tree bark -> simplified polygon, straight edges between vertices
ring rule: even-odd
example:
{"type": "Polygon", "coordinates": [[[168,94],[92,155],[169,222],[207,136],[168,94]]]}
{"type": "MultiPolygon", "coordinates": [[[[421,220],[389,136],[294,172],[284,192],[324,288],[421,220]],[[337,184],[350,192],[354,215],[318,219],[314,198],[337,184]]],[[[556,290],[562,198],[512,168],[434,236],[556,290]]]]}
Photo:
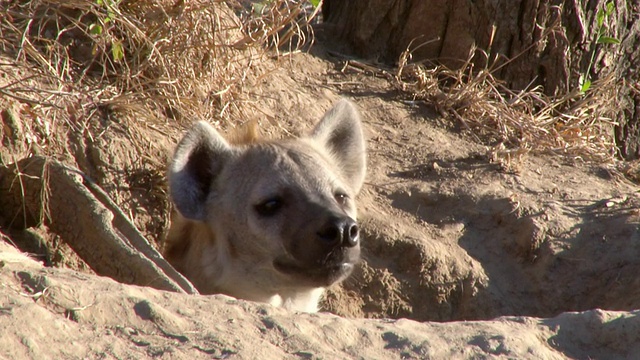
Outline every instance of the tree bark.
{"type": "Polygon", "coordinates": [[[640,66],[640,20],[640,1],[613,0],[614,12],[605,18],[604,28],[606,35],[620,40],[621,44],[597,44],[597,11],[606,7],[607,0],[576,1],[541,0],[476,0],[323,0],[323,17],[333,36],[347,42],[358,56],[395,63],[403,51],[410,46],[414,61],[426,61],[456,69],[471,57],[475,66],[494,68],[494,74],[515,91],[540,85],[547,95],[559,95],[579,89],[579,77],[588,73],[592,81],[613,73],[620,83],[617,102],[611,106],[618,109],[615,118],[619,125],[615,128],[616,139],[622,158],[631,159],[640,158],[640,88],[637,71],[640,66]]]}

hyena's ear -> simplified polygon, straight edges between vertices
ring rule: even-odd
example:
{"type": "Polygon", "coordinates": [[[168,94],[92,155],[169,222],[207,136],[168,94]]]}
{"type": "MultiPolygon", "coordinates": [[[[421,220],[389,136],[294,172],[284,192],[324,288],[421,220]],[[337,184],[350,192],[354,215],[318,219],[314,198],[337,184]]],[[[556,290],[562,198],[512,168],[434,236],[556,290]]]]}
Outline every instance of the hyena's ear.
{"type": "Polygon", "coordinates": [[[200,121],[192,127],[178,144],[168,171],[169,186],[172,199],[180,213],[186,218],[193,220],[204,220],[206,216],[206,202],[209,194],[212,190],[212,184],[224,165],[230,158],[232,151],[230,146],[220,134],[211,126],[204,121],[200,121]]]}
{"type": "Polygon", "coordinates": [[[355,193],[358,193],[361,188],[364,181],[366,169],[366,147],[359,112],[353,103],[345,99],[341,99],[327,112],[313,130],[310,137],[318,144],[328,151],[328,152],[337,163],[342,172],[344,179],[349,182],[355,193]]]}

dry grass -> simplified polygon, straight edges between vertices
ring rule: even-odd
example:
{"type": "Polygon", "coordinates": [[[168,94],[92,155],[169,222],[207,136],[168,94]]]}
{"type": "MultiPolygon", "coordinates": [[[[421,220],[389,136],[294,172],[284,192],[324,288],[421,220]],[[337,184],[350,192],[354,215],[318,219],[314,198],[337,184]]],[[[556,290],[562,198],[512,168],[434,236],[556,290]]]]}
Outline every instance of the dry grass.
{"type": "Polygon", "coordinates": [[[244,27],[245,37],[234,45],[237,47],[255,43],[265,44],[279,53],[280,48],[288,53],[297,51],[313,41],[313,29],[309,26],[320,10],[321,4],[315,8],[307,1],[298,0],[296,1],[262,1],[252,5],[252,11],[241,16],[244,27]]]}
{"type": "Polygon", "coordinates": [[[529,152],[558,154],[585,161],[610,162],[615,159],[616,149],[614,138],[612,115],[616,109],[611,99],[615,99],[616,85],[612,76],[595,82],[589,91],[583,94],[577,91],[555,98],[545,96],[539,87],[517,92],[511,91],[492,75],[492,68],[487,68],[477,71],[470,60],[459,70],[451,70],[441,66],[429,68],[419,64],[407,64],[411,54],[407,51],[402,55],[396,77],[397,83],[402,90],[410,94],[414,100],[423,100],[433,105],[442,116],[456,120],[480,141],[491,146],[490,153],[493,160],[509,165],[529,152]]]}
{"type": "Polygon", "coordinates": [[[283,47],[289,52],[309,43],[308,28],[311,14],[305,2],[278,0],[257,11],[249,1],[192,0],[74,0],[68,1],[32,0],[0,3],[0,29],[0,54],[4,55],[0,67],[0,73],[9,74],[9,80],[0,84],[0,93],[31,106],[46,123],[30,132],[35,134],[63,123],[78,132],[83,132],[90,121],[116,114],[129,114],[131,118],[162,122],[171,119],[188,123],[196,119],[228,122],[243,115],[243,107],[252,92],[246,87],[268,70],[262,60],[269,55],[265,49],[267,45],[274,48],[283,47]],[[28,75],[20,76],[20,69],[29,69],[28,75]]]}

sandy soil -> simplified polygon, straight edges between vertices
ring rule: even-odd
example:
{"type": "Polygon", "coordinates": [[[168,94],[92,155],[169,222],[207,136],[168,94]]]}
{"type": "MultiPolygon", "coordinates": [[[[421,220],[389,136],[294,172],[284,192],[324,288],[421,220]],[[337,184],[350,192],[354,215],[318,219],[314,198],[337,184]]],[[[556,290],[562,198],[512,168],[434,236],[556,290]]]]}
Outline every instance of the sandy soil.
{"type": "Polygon", "coordinates": [[[308,359],[350,358],[373,359],[400,358],[406,359],[445,358],[518,358],[545,359],[581,358],[631,358],[640,351],[640,323],[637,312],[620,312],[595,310],[579,313],[565,313],[553,318],[504,317],[488,321],[450,322],[445,323],[419,322],[403,319],[395,320],[349,319],[330,314],[295,314],[265,305],[240,301],[224,296],[192,296],[121,284],[108,278],[86,275],[65,269],[46,268],[7,245],[0,243],[0,282],[2,286],[0,314],[0,325],[4,328],[0,343],[0,356],[9,359],[27,358],[40,359],[73,359],[88,358],[113,359],[163,358],[174,359],[308,359]]]}
{"type": "MultiPolygon", "coordinates": [[[[96,275],[58,236],[44,226],[22,230],[7,226],[8,218],[4,215],[0,248],[0,356],[8,358],[243,358],[325,358],[550,358],[631,358],[640,351],[640,285],[639,189],[607,167],[556,156],[532,155],[501,165],[480,142],[455,124],[437,117],[428,104],[405,102],[387,80],[360,73],[319,44],[311,52],[294,54],[267,76],[254,81],[256,112],[251,120],[258,120],[265,133],[275,137],[299,133],[309,128],[340,95],[352,99],[362,111],[369,147],[368,179],[359,198],[365,260],[352,278],[326,295],[323,309],[334,314],[300,314],[219,296],[194,296],[126,285],[96,275]],[[17,252],[10,243],[46,263],[47,267],[17,252]]],[[[66,162],[83,170],[102,186],[154,245],[158,246],[167,225],[169,208],[160,170],[183,129],[173,123],[153,124],[146,133],[132,135],[124,122],[106,122],[92,125],[101,136],[90,141],[80,135],[70,135],[66,162]],[[150,151],[144,157],[129,146],[133,136],[148,142],[150,151]]],[[[2,160],[8,164],[25,150],[11,139],[17,136],[9,117],[3,115],[2,160]]],[[[22,107],[15,99],[0,98],[2,109],[19,115],[22,107]]]]}

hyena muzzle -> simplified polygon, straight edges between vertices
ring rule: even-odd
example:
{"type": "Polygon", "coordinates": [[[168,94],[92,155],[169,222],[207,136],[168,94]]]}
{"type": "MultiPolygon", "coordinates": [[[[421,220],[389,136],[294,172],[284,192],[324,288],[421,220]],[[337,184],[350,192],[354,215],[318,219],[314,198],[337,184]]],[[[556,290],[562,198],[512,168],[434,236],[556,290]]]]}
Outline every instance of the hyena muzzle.
{"type": "Polygon", "coordinates": [[[353,103],[343,99],[330,109],[308,135],[300,138],[273,141],[247,138],[243,143],[230,143],[206,122],[195,123],[178,145],[168,171],[171,197],[177,210],[165,244],[164,256],[204,294],[220,293],[244,299],[269,303],[297,310],[315,312],[324,288],[347,278],[360,258],[360,234],[356,220],[355,197],[364,182],[366,157],[364,137],[358,113],[353,103]]]}

